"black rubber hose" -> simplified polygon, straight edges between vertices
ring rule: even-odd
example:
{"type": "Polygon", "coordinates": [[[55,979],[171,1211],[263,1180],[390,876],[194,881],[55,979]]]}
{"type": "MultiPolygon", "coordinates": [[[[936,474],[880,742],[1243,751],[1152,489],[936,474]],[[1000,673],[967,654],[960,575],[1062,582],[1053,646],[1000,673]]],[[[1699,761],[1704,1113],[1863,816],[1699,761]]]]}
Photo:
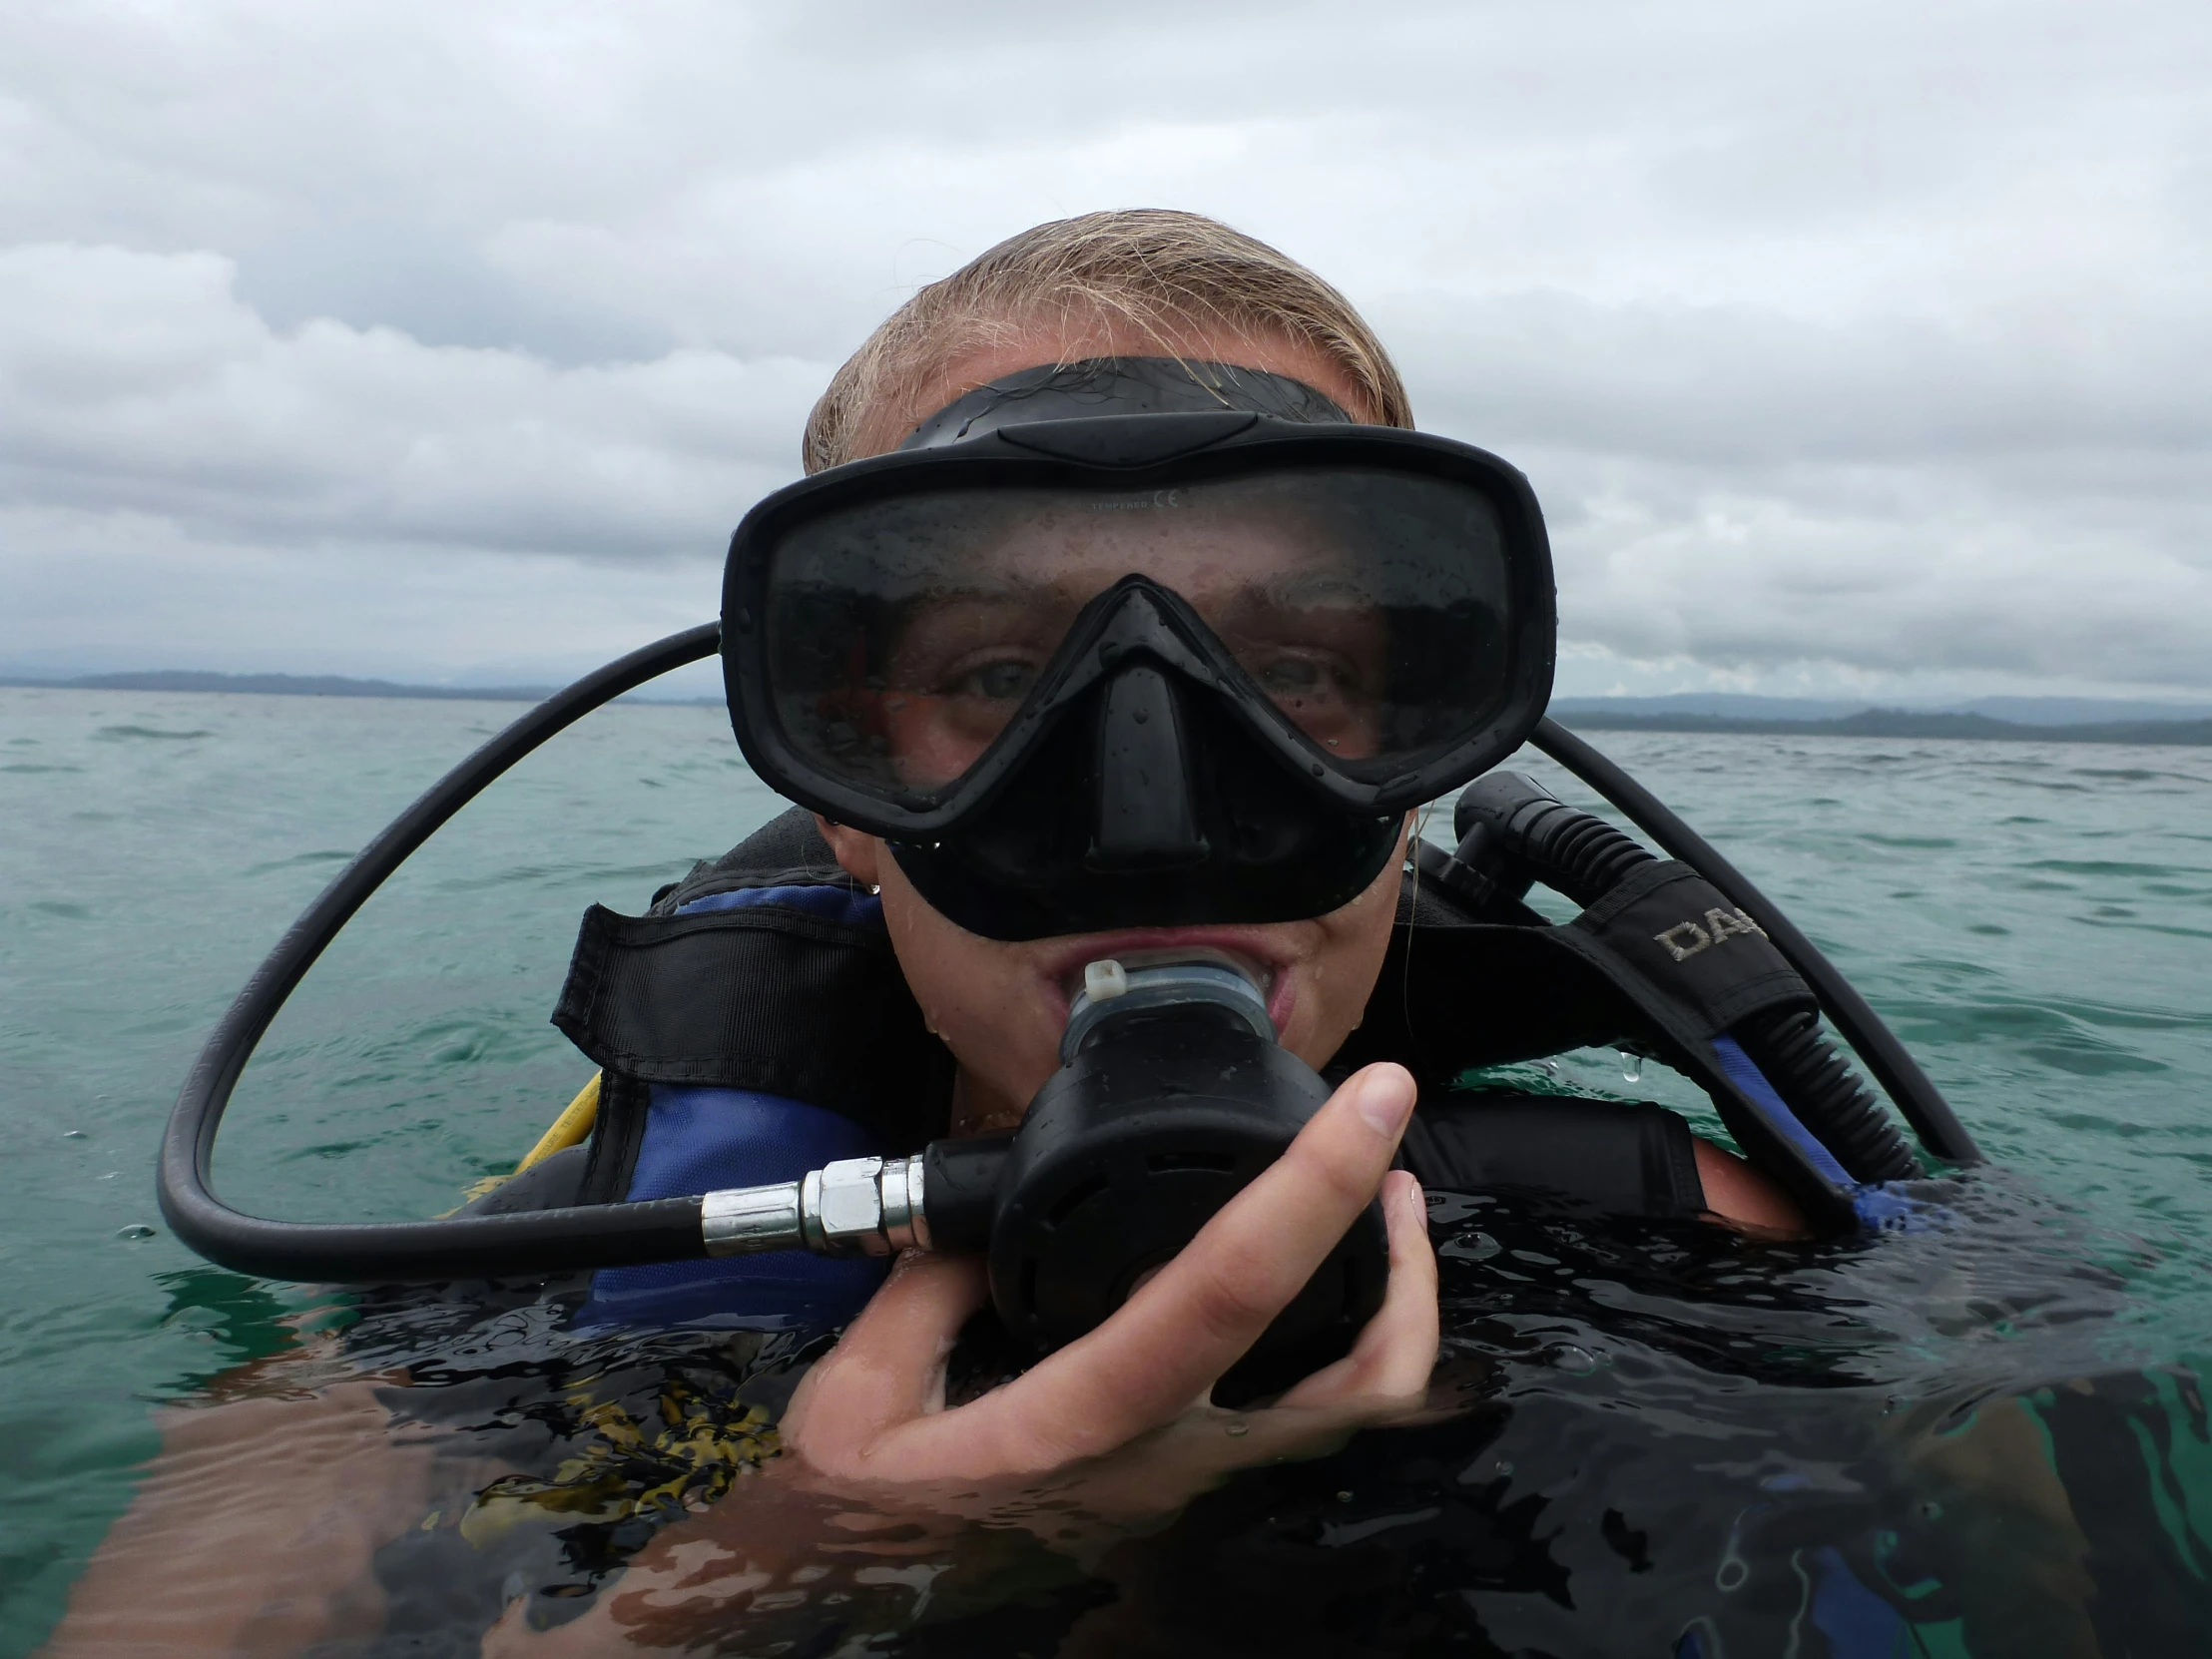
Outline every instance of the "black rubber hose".
{"type": "Polygon", "coordinates": [[[299,1224],[257,1218],[228,1207],[213,1192],[209,1173],[222,1117],[244,1068],[276,1013],[327,944],[388,875],[478,793],[543,743],[615,697],[719,650],[720,624],[710,623],[673,635],[600,669],[531,710],[458,765],[356,854],[282,937],[233,1003],[199,1056],[171,1116],[160,1155],[158,1189],[162,1212],[181,1240],[212,1261],[248,1274],[275,1279],[360,1283],[528,1276],[704,1256],[699,1197],[387,1224],[299,1224]]]}
{"type": "MultiPolygon", "coordinates": [[[[1793,1111],[1857,1181],[1907,1179],[1920,1173],[1889,1115],[1829,1046],[1813,1014],[1787,1010],[1744,1021],[1731,1033],[1793,1111]]],[[[1602,820],[1558,801],[1533,780],[1517,774],[1493,772],[1464,791],[1454,811],[1454,829],[1463,841],[1484,834],[1503,856],[1585,909],[1654,854],[1602,820]]]]}
{"type": "Polygon", "coordinates": [[[1800,929],[1722,854],[1612,761],[1548,717],[1539,722],[1530,742],[1609,801],[1671,856],[1691,866],[1760,924],[1780,952],[1805,979],[1827,1015],[1933,1154],[1956,1165],[1980,1163],[1978,1146],[1915,1059],[1859,993],[1800,929]]]}
{"type": "Polygon", "coordinates": [[[1461,842],[1487,830],[1505,856],[1585,909],[1637,865],[1653,860],[1652,853],[1602,820],[1559,802],[1533,780],[1519,774],[1491,773],[1463,791],[1454,810],[1454,830],[1461,842]]]}
{"type": "Polygon", "coordinates": [[[1816,1015],[1803,1010],[1779,1010],[1742,1021],[1732,1033],[1749,1058],[1857,1181],[1911,1180],[1922,1173],[1887,1112],[1826,1040],[1816,1015]]]}

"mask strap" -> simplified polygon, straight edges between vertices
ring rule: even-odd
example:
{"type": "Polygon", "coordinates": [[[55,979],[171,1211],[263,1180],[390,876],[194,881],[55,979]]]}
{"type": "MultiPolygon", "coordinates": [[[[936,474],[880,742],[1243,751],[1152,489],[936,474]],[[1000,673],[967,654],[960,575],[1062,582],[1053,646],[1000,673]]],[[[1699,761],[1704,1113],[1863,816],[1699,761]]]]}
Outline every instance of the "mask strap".
{"type": "Polygon", "coordinates": [[[1300,381],[1259,369],[1169,357],[1110,357],[1024,369],[967,392],[921,422],[899,446],[902,451],[939,447],[1013,424],[1127,414],[1247,411],[1305,424],[1353,424],[1351,415],[1331,398],[1300,381]]]}

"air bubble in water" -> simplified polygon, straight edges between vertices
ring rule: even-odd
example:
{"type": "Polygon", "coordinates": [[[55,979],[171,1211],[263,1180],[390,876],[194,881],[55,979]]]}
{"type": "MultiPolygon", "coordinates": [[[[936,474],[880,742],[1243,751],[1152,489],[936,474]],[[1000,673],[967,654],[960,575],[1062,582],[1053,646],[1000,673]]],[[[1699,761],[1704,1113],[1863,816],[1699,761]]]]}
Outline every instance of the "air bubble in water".
{"type": "Polygon", "coordinates": [[[1641,1080],[1644,1056],[1623,1050],[1620,1054],[1622,1075],[1625,1082],[1635,1084],[1641,1080]]]}
{"type": "Polygon", "coordinates": [[[120,1240],[136,1242],[151,1239],[156,1236],[156,1231],[153,1227],[142,1224],[136,1224],[122,1229],[115,1235],[120,1240]]]}

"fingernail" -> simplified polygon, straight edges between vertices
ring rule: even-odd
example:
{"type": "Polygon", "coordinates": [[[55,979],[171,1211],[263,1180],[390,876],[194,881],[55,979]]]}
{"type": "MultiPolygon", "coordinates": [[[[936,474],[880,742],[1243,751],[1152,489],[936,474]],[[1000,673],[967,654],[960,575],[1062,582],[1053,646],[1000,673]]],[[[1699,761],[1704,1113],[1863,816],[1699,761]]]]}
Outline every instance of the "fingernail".
{"type": "Polygon", "coordinates": [[[1370,1068],[1360,1080],[1355,1108],[1364,1121],[1382,1135],[1394,1137],[1401,1131],[1414,1103],[1415,1091],[1410,1075],[1399,1066],[1380,1064],[1370,1068]]]}
{"type": "Polygon", "coordinates": [[[1386,1212],[1402,1211],[1425,1219],[1425,1195],[1416,1178],[1404,1170],[1391,1170],[1384,1174],[1381,1188],[1381,1196],[1386,1212]]]}
{"type": "Polygon", "coordinates": [[[1426,1216],[1425,1193],[1417,1178],[1407,1173],[1405,1179],[1399,1186],[1397,1201],[1409,1219],[1417,1220],[1425,1224],[1426,1216]]]}

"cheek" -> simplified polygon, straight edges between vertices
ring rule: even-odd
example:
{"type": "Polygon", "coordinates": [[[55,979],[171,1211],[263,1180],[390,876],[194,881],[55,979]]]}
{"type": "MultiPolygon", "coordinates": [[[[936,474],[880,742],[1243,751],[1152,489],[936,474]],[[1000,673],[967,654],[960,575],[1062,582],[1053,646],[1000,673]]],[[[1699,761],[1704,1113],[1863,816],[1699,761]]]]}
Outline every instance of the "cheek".
{"type": "Polygon", "coordinates": [[[934,910],[905,881],[894,860],[886,856],[880,869],[885,921],[904,976],[932,1030],[948,1045],[961,1066],[971,1096],[987,1116],[1020,1110],[1057,1065],[1058,1015],[1026,953],[1026,946],[985,939],[962,930],[934,910]]]}
{"type": "Polygon", "coordinates": [[[1388,946],[1400,883],[1403,841],[1373,884],[1345,906],[1319,919],[1317,943],[1301,962],[1301,1000],[1285,1038],[1286,1045],[1311,1065],[1324,1065],[1362,1021],[1388,946]]]}
{"type": "Polygon", "coordinates": [[[958,777],[971,765],[989,741],[989,734],[978,736],[959,730],[944,699],[911,695],[884,698],[883,728],[888,751],[900,781],[911,788],[934,789],[958,777]]]}

